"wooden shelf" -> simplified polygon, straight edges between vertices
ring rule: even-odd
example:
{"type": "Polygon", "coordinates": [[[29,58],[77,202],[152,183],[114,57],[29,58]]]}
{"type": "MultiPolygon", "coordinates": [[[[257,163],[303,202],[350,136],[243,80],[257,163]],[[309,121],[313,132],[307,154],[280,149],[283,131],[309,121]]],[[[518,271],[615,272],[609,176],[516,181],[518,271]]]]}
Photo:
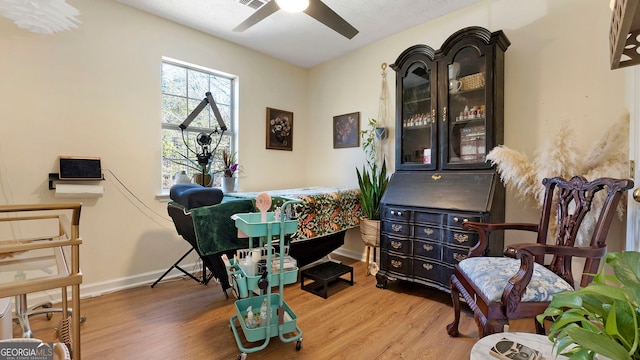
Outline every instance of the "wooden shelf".
{"type": "Polygon", "coordinates": [[[640,34],[640,7],[637,0],[616,0],[612,16],[612,21],[610,29],[610,54],[611,70],[640,64],[640,43],[637,38],[640,34]]]}
{"type": "Polygon", "coordinates": [[[104,176],[100,179],[88,179],[68,180],[61,180],[58,173],[49,173],[49,181],[48,179],[49,186],[49,190],[55,190],[55,184],[59,182],[77,182],[84,181],[82,182],[91,181],[102,181],[104,180],[104,176]]]}

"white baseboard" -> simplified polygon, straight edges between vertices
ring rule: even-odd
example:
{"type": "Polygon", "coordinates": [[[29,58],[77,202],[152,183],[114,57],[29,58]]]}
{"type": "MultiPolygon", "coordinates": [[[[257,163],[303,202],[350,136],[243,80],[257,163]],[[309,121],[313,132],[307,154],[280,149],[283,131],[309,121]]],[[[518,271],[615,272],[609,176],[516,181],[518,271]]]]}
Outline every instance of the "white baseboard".
{"type": "Polygon", "coordinates": [[[365,262],[366,260],[366,253],[362,253],[342,248],[338,248],[338,249],[333,251],[333,253],[353,259],[365,262]]]}
{"type": "MultiPolygon", "coordinates": [[[[81,284],[81,299],[96,297],[106,294],[141,286],[151,286],[167,269],[139,274],[133,276],[120,278],[98,283],[87,283],[81,284]]],[[[28,305],[31,306],[48,302],[58,303],[62,300],[60,290],[54,289],[49,290],[37,293],[32,293],[28,295],[28,305]]],[[[333,253],[343,256],[361,261],[366,261],[366,254],[349,250],[343,248],[339,248],[333,253]]],[[[161,286],[163,282],[186,276],[178,270],[174,269],[155,286],[161,286]]],[[[194,270],[194,276],[198,277],[201,267],[201,263],[197,262],[180,266],[187,270],[194,270]]],[[[69,291],[69,299],[71,295],[69,291]]]]}
{"type": "MultiPolygon", "coordinates": [[[[81,299],[95,297],[122,290],[143,286],[151,286],[167,269],[139,274],[133,276],[115,279],[97,283],[81,284],[80,289],[81,299]]],[[[28,303],[29,307],[48,302],[57,303],[61,302],[61,292],[57,289],[52,289],[46,291],[28,294],[28,303]]],[[[161,286],[163,282],[186,276],[177,269],[172,269],[172,271],[159,282],[156,286],[161,286]]],[[[180,266],[187,271],[193,270],[194,276],[199,277],[201,271],[195,269],[201,269],[201,263],[196,262],[180,266]]],[[[69,300],[71,297],[71,292],[69,291],[69,300]]]]}

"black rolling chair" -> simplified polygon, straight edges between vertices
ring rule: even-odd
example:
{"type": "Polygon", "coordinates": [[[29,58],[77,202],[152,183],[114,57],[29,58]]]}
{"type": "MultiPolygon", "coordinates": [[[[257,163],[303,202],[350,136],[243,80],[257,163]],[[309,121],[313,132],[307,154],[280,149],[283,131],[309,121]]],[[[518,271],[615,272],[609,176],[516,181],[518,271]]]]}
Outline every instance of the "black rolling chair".
{"type": "MultiPolygon", "coordinates": [[[[214,276],[219,279],[225,296],[228,297],[226,290],[230,287],[223,262],[220,257],[223,253],[203,256],[199,250],[197,244],[193,221],[190,213],[190,209],[206,206],[214,205],[220,203],[223,198],[223,192],[217,188],[209,188],[194,184],[176,184],[170,190],[170,199],[173,201],[168,204],[168,213],[173,221],[177,231],[192,247],[183,255],[159,278],[151,285],[152,288],[164,278],[169,272],[175,268],[199,283],[206,285],[214,276]],[[203,268],[201,278],[197,278],[192,274],[180,267],[180,263],[194,250],[203,262],[203,268]]],[[[229,254],[232,258],[235,251],[229,254]]]]}

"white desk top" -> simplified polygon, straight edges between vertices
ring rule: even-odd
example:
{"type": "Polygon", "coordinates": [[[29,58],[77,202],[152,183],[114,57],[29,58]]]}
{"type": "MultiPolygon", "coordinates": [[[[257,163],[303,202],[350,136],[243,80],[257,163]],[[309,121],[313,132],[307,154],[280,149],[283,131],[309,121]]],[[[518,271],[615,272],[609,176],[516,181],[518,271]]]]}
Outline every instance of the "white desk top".
{"type": "Polygon", "coordinates": [[[552,352],[553,344],[546,336],[533,333],[515,332],[506,332],[504,333],[498,333],[486,336],[478,341],[473,347],[470,354],[470,360],[496,360],[496,358],[489,354],[489,351],[494,344],[501,339],[504,338],[515,341],[541,352],[546,360],[561,359],[568,359],[564,356],[560,356],[556,357],[552,352]]]}

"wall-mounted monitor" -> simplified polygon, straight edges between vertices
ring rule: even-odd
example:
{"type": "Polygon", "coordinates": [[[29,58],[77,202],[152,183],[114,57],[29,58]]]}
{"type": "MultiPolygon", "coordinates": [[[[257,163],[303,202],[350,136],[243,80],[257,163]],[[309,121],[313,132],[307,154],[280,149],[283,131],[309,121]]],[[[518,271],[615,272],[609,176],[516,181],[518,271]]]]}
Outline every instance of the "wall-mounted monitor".
{"type": "Polygon", "coordinates": [[[97,157],[59,156],[59,180],[103,180],[101,165],[101,159],[97,157]]]}

